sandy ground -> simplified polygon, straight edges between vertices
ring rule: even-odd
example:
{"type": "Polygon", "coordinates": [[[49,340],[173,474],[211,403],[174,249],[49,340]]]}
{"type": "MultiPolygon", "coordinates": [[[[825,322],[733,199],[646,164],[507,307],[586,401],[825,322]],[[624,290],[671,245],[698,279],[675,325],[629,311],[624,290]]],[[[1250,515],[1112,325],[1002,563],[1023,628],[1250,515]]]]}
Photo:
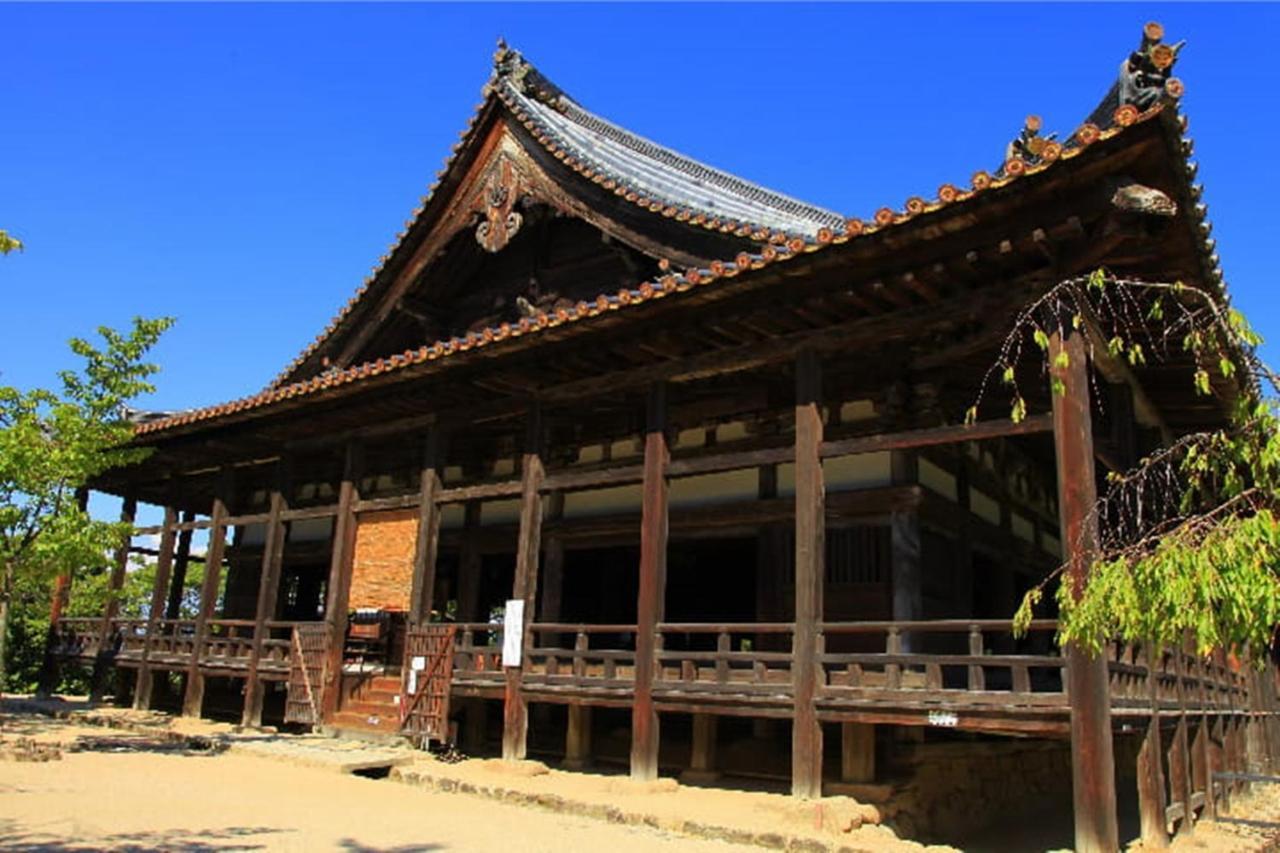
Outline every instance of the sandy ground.
{"type": "Polygon", "coordinates": [[[0,762],[0,848],[8,850],[133,850],[178,849],[200,851],[255,849],[377,851],[536,851],[593,850],[630,851],[675,849],[713,853],[755,849],[673,836],[655,830],[615,826],[456,795],[431,793],[407,786],[231,754],[205,755],[134,752],[108,753],[80,752],[44,763],[0,762]]]}

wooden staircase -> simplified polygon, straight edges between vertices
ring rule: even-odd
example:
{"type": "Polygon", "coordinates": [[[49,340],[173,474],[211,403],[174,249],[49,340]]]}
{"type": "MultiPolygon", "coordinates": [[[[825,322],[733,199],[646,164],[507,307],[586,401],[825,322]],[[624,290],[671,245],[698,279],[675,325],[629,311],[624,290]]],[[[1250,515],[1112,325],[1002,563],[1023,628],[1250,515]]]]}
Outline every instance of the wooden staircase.
{"type": "Polygon", "coordinates": [[[346,732],[397,736],[400,732],[400,711],[398,701],[401,688],[400,674],[372,675],[364,677],[345,694],[340,708],[330,721],[330,727],[346,732]]]}

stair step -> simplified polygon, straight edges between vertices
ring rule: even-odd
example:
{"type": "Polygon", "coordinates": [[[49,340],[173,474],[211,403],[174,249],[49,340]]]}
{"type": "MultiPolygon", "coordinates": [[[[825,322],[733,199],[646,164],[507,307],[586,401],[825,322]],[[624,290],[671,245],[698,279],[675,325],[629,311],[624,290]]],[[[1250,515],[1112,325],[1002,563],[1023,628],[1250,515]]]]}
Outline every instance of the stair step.
{"type": "Polygon", "coordinates": [[[346,729],[354,729],[387,733],[397,733],[400,728],[400,721],[398,715],[391,714],[366,713],[346,710],[335,713],[332,723],[335,726],[346,729]]]}

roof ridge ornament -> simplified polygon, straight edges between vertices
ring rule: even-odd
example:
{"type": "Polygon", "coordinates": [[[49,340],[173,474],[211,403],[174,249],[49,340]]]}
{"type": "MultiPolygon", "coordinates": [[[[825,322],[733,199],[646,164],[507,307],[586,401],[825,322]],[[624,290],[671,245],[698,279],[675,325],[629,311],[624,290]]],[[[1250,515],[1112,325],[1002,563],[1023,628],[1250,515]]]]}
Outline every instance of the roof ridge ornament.
{"type": "Polygon", "coordinates": [[[1163,44],[1164,28],[1160,23],[1152,21],[1145,24],[1139,47],[1121,64],[1118,83],[1118,108],[1129,104],[1142,112],[1154,106],[1165,97],[1175,99],[1181,96],[1183,87],[1180,81],[1172,75],[1173,68],[1186,41],[1182,40],[1172,45],[1163,44]]]}
{"type": "Polygon", "coordinates": [[[519,51],[512,48],[500,36],[493,58],[494,67],[491,78],[484,91],[487,96],[496,85],[505,80],[520,93],[547,105],[563,113],[564,103],[568,98],[562,90],[550,81],[528,62],[519,51]]]}

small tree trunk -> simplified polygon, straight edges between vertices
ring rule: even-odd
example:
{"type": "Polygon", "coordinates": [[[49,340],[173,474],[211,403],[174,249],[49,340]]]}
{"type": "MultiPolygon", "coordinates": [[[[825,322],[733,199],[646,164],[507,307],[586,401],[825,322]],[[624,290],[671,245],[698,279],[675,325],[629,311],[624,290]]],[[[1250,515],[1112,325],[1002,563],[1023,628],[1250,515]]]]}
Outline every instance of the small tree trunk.
{"type": "Polygon", "coordinates": [[[7,682],[8,627],[14,570],[11,563],[5,563],[3,570],[3,574],[0,578],[0,697],[4,693],[7,682]]]}

